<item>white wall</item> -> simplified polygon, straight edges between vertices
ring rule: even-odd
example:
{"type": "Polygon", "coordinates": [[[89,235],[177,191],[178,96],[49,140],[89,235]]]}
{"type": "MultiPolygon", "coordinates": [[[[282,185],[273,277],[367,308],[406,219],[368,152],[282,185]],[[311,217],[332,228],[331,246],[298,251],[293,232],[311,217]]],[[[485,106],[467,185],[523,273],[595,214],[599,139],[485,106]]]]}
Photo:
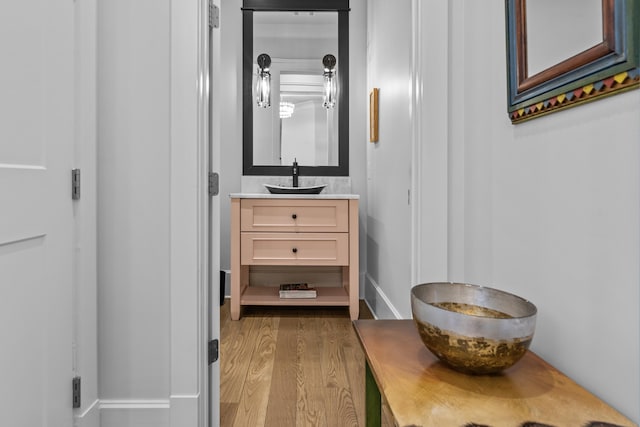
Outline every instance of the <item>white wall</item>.
{"type": "MultiPolygon", "coordinates": [[[[640,420],[639,356],[640,208],[640,90],[600,100],[514,126],[509,121],[506,112],[504,2],[497,0],[478,3],[455,0],[446,9],[436,5],[430,12],[439,16],[429,18],[431,25],[439,25],[440,34],[448,34],[449,57],[446,63],[435,61],[432,65],[448,72],[447,122],[448,158],[448,279],[493,286],[513,292],[534,301],[539,310],[538,325],[532,349],[552,364],[636,422],[640,420]]],[[[428,97],[425,90],[425,103],[428,109],[441,102],[436,97],[428,97]]],[[[420,276],[420,281],[434,280],[428,273],[420,276]]],[[[437,46],[431,46],[423,55],[439,51],[437,46]]],[[[430,147],[435,141],[423,140],[430,147]]]]}
{"type": "MultiPolygon", "coordinates": [[[[496,0],[481,4],[462,2],[464,15],[451,16],[455,31],[462,30],[463,46],[451,52],[453,64],[463,70],[460,90],[452,101],[464,112],[464,133],[456,143],[463,145],[465,151],[449,159],[451,164],[462,163],[464,205],[458,215],[464,220],[464,233],[461,240],[453,243],[464,247],[464,256],[451,259],[455,273],[450,279],[491,285],[514,292],[533,301],[539,308],[538,323],[532,349],[565,373],[637,422],[640,418],[639,350],[640,322],[639,312],[640,208],[640,91],[618,95],[513,126],[506,116],[504,2],[496,0]]],[[[455,114],[448,123],[458,127],[455,114]]],[[[450,193],[458,193],[457,188],[450,188],[450,193]]]]}
{"type": "MultiPolygon", "coordinates": [[[[221,244],[220,265],[222,270],[230,270],[230,203],[229,194],[241,192],[242,162],[242,16],[241,9],[243,0],[220,0],[220,19],[221,57],[225,59],[225,64],[220,69],[220,79],[226,83],[221,85],[219,97],[214,97],[212,101],[220,106],[220,132],[221,140],[220,154],[222,161],[220,167],[220,238],[221,244]]],[[[230,295],[230,281],[227,279],[225,295],[230,295]]]]}
{"type": "MultiPolygon", "coordinates": [[[[412,105],[411,84],[411,0],[392,2],[381,0],[368,0],[367,38],[368,90],[379,87],[379,141],[375,144],[363,141],[367,148],[367,181],[366,226],[367,265],[365,287],[365,297],[378,318],[396,317],[410,313],[408,289],[411,285],[411,207],[409,203],[411,180],[411,109],[412,105]]],[[[368,102],[364,109],[368,112],[368,102]]]]}
{"type": "Polygon", "coordinates": [[[349,118],[350,122],[349,137],[349,148],[351,192],[360,196],[359,207],[359,224],[360,272],[360,299],[364,299],[365,287],[365,272],[367,268],[367,235],[366,231],[368,219],[367,210],[368,203],[367,180],[367,164],[368,134],[367,130],[368,116],[367,56],[367,17],[369,4],[368,0],[350,0],[349,26],[349,94],[350,98],[349,107],[349,118]]]}
{"type": "Polygon", "coordinates": [[[103,404],[101,411],[103,426],[114,425],[108,420],[136,419],[136,412],[154,410],[155,418],[167,421],[170,389],[170,137],[170,1],[138,1],[116,0],[98,3],[98,321],[99,373],[99,395],[103,404]]]}
{"type": "Polygon", "coordinates": [[[388,254],[404,253],[408,243],[394,237],[396,218],[405,205],[399,193],[406,180],[398,173],[411,166],[411,160],[394,158],[396,152],[380,155],[390,143],[400,146],[416,131],[420,141],[414,149],[422,163],[414,189],[418,197],[420,219],[414,223],[412,233],[421,237],[416,247],[418,283],[447,279],[497,287],[531,299],[539,309],[538,326],[531,349],[637,423],[640,419],[639,349],[640,215],[640,91],[631,91],[513,126],[508,119],[506,107],[505,32],[504,1],[468,2],[456,0],[426,5],[413,1],[414,15],[419,17],[411,35],[407,3],[394,4],[393,10],[382,1],[369,1],[368,57],[370,86],[380,86],[380,142],[368,151],[368,277],[367,298],[379,316],[411,317],[406,298],[412,285],[403,276],[408,268],[388,254]],[[417,108],[413,113],[406,110],[411,96],[384,88],[394,80],[406,81],[410,68],[402,55],[392,56],[410,42],[415,46],[417,108]],[[392,105],[413,120],[393,116],[392,105]],[[386,204],[398,209],[386,212],[386,204]]]}

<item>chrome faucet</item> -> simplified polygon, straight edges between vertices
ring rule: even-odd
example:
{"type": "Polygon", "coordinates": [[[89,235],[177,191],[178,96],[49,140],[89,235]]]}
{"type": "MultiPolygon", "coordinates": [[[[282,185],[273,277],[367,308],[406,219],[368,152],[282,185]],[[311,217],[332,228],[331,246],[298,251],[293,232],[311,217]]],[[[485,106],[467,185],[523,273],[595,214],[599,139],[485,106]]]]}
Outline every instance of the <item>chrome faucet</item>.
{"type": "Polygon", "coordinates": [[[298,187],[298,175],[299,175],[297,159],[295,157],[294,160],[292,169],[293,187],[298,187]]]}

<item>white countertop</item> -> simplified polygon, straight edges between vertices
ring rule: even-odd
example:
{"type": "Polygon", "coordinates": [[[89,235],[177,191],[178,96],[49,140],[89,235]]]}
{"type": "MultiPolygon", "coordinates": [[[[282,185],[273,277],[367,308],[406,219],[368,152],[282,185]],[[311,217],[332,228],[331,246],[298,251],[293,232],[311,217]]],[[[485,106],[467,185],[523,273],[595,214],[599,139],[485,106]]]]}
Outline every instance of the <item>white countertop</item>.
{"type": "MultiPolygon", "coordinates": [[[[352,194],[350,177],[321,177],[301,176],[299,179],[299,187],[312,187],[322,185],[326,186],[320,194],[323,195],[335,195],[352,194]]],[[[287,187],[292,185],[292,178],[289,176],[259,176],[242,176],[241,186],[237,191],[242,194],[270,194],[264,186],[268,184],[287,187]]]]}
{"type": "Polygon", "coordinates": [[[329,194],[331,193],[323,194],[324,193],[316,194],[282,194],[260,193],[231,193],[229,198],[242,198],[249,199],[247,198],[258,199],[358,199],[361,197],[356,194],[329,194]]]}

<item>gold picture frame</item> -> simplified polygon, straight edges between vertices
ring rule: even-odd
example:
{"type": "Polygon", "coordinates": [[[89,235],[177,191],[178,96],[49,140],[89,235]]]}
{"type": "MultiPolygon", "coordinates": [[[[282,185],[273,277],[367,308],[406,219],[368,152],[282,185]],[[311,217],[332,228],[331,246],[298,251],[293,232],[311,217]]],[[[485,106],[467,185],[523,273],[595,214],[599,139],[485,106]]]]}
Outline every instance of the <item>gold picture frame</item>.
{"type": "Polygon", "coordinates": [[[373,88],[370,94],[369,100],[370,102],[370,143],[378,142],[378,100],[379,88],[373,88]]]}

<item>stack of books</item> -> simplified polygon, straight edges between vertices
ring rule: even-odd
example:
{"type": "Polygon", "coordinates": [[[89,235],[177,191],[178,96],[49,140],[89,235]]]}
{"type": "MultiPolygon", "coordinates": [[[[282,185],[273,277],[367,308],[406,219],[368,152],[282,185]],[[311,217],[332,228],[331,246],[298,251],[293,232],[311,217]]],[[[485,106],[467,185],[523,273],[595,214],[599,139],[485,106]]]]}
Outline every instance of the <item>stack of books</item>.
{"type": "Polygon", "coordinates": [[[307,283],[292,283],[288,284],[281,284],[279,292],[280,298],[317,298],[317,292],[315,288],[309,287],[307,283]]]}

